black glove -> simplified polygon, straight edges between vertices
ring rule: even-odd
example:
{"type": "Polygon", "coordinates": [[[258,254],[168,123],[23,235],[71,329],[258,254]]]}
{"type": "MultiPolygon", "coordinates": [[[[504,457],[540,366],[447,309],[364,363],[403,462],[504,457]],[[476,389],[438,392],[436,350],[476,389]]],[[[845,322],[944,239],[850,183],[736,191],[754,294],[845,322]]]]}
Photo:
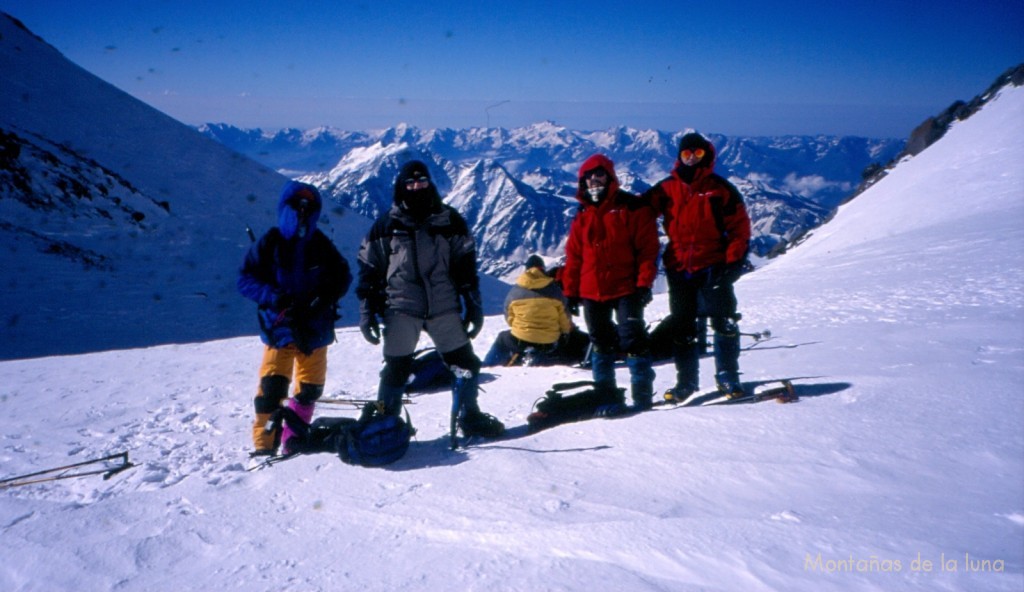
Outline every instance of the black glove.
{"type": "Polygon", "coordinates": [[[636,301],[641,307],[645,307],[652,302],[653,298],[652,292],[650,287],[638,287],[634,293],[634,297],[636,301]]]}
{"type": "Polygon", "coordinates": [[[483,312],[480,291],[474,288],[461,293],[463,309],[463,314],[462,321],[468,336],[471,339],[475,338],[480,332],[483,326],[483,312]]]}
{"type": "Polygon", "coordinates": [[[577,297],[568,297],[566,300],[567,308],[567,312],[572,316],[579,316],[580,310],[581,298],[577,297]]]}
{"type": "Polygon", "coordinates": [[[367,305],[367,301],[364,301],[360,308],[360,321],[359,326],[365,340],[374,345],[380,344],[381,333],[377,311],[372,311],[370,306],[367,305]]]}
{"type": "Polygon", "coordinates": [[[744,262],[743,260],[732,263],[717,265],[711,268],[710,273],[710,284],[715,287],[734,284],[741,276],[744,268],[744,262]]]}
{"type": "Polygon", "coordinates": [[[272,308],[279,311],[283,311],[290,308],[294,305],[295,301],[294,297],[288,293],[278,292],[273,296],[273,300],[271,304],[272,308]]]}
{"type": "Polygon", "coordinates": [[[313,293],[293,297],[287,296],[280,299],[283,306],[279,309],[293,322],[304,324],[323,315],[331,314],[332,321],[340,317],[333,310],[334,302],[317,294],[313,293]]]}

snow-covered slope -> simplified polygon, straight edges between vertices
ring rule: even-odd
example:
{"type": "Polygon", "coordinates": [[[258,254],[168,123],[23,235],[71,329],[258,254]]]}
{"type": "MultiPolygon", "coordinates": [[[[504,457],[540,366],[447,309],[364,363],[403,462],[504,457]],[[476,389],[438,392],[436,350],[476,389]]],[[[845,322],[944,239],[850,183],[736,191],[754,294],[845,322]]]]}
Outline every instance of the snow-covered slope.
{"type": "MultiPolygon", "coordinates": [[[[71,353],[250,334],[256,329],[252,306],[236,294],[236,273],[248,245],[247,224],[258,233],[276,223],[276,202],[285,178],[142,103],[79,68],[5,14],[0,14],[0,182],[0,264],[7,274],[0,296],[0,321],[5,331],[0,358],[71,353]]],[[[368,220],[337,206],[327,211],[322,225],[351,263],[368,220]]],[[[349,307],[345,315],[352,320],[356,308],[349,307]]]]}
{"type": "MultiPolygon", "coordinates": [[[[439,590],[907,591],[916,590],[1020,591],[1024,586],[1024,401],[1024,171],[1024,88],[1012,88],[839,211],[838,216],[791,253],[742,279],[737,286],[746,330],[772,329],[775,339],[748,347],[740,359],[746,381],[794,378],[801,402],[658,410],[625,419],[588,421],[526,436],[522,427],[533,402],[555,381],[587,378],[587,372],[566,368],[490,368],[481,404],[508,424],[512,438],[455,452],[447,450],[447,393],[417,396],[409,409],[419,434],[406,457],[386,469],[356,469],[329,455],[299,457],[255,474],[244,471],[259,348],[256,338],[0,363],[0,465],[7,476],[127,450],[137,466],[105,482],[96,476],[0,491],[0,522],[4,543],[0,589],[17,591],[200,589],[428,591],[439,590]]],[[[331,351],[327,392],[370,395],[375,388],[381,353],[347,328],[331,351]]],[[[504,323],[491,316],[476,346],[485,349],[504,323]]],[[[656,366],[658,390],[674,382],[670,364],[656,366]]],[[[668,312],[665,296],[657,296],[648,313],[653,320],[668,312]]],[[[352,411],[320,405],[318,414],[351,415],[352,411]]],[[[711,359],[701,361],[705,387],[710,387],[711,359]]]]}

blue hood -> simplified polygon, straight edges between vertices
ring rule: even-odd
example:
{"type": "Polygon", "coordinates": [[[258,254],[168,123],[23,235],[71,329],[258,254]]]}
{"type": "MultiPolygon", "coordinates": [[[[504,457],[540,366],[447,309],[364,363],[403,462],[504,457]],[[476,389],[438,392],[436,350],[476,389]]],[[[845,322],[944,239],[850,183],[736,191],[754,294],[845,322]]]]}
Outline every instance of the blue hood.
{"type": "Polygon", "coordinates": [[[278,207],[278,226],[283,236],[287,239],[291,239],[297,235],[301,238],[307,239],[312,236],[316,228],[322,209],[322,200],[319,192],[314,186],[296,181],[290,180],[285,184],[280,197],[278,207]],[[303,201],[307,201],[309,210],[307,214],[302,220],[296,206],[303,201]]]}

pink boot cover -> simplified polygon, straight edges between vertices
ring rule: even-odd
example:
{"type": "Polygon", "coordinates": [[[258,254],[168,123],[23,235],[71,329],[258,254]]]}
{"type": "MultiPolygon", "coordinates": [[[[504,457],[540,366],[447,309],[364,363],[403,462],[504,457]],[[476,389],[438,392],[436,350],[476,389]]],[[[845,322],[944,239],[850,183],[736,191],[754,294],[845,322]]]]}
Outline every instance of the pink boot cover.
{"type": "MultiPolygon", "coordinates": [[[[289,399],[288,406],[298,417],[302,421],[307,425],[311,423],[315,407],[315,403],[304,404],[293,398],[289,399]]],[[[282,454],[289,454],[292,452],[289,448],[288,443],[290,439],[296,435],[286,420],[283,424],[281,439],[281,446],[282,454]]]]}

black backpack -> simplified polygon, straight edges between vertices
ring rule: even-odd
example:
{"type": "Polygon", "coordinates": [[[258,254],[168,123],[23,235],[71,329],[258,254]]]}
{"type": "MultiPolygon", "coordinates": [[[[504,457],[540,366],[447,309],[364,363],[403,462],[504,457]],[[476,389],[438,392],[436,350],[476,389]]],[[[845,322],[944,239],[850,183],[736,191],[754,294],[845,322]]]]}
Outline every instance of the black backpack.
{"type": "Polygon", "coordinates": [[[534,410],[527,418],[530,431],[536,431],[560,424],[594,417],[601,409],[617,405],[625,405],[625,388],[600,388],[591,380],[566,383],[558,383],[552,386],[543,397],[535,403],[534,410]]]}

